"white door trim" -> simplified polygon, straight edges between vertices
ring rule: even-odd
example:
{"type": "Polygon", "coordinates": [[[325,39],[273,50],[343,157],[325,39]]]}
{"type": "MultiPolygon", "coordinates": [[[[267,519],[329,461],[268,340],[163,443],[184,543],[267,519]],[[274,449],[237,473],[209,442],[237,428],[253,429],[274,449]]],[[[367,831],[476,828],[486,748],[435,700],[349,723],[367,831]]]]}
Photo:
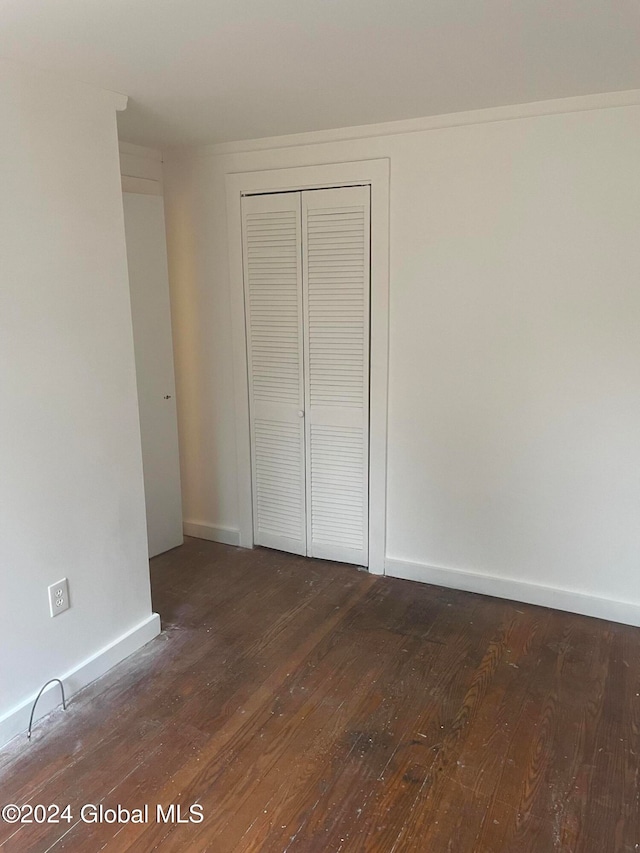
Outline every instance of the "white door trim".
{"type": "Polygon", "coordinates": [[[232,324],[239,524],[241,547],[253,547],[253,516],[247,351],[243,273],[241,198],[244,194],[325,188],[363,184],[371,185],[371,315],[370,338],[370,397],[369,540],[369,571],[375,574],[384,574],[386,543],[386,480],[389,329],[389,159],[371,160],[227,174],[226,181],[228,237],[232,324]]]}

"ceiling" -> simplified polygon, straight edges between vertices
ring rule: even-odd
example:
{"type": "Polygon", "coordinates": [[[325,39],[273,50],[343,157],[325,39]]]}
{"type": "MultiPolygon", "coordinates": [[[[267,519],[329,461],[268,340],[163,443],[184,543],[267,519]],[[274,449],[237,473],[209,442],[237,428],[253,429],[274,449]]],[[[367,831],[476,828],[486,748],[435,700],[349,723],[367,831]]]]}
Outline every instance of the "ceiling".
{"type": "Polygon", "coordinates": [[[119,115],[120,136],[127,141],[158,147],[219,142],[386,121],[585,94],[640,88],[640,2],[634,0],[329,0],[2,0],[0,7],[0,56],[24,61],[94,85],[130,95],[128,111],[119,115]]]}

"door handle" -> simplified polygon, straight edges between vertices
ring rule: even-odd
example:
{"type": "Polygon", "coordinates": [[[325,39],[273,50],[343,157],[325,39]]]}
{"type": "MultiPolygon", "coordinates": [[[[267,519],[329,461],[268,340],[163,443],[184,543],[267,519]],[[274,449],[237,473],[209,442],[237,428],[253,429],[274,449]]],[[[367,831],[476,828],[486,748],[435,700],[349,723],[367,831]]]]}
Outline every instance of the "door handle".
{"type": "Polygon", "coordinates": [[[298,416],[299,418],[303,418],[304,416],[304,412],[303,410],[299,410],[298,412],[298,416]]]}

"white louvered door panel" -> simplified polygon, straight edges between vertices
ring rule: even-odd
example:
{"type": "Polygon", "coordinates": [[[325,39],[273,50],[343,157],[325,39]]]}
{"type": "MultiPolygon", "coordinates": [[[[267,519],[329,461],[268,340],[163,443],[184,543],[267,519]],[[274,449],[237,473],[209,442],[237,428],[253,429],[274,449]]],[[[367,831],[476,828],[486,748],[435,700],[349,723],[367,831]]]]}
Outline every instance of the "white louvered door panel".
{"type": "Polygon", "coordinates": [[[311,556],[368,566],[368,479],[370,255],[370,190],[368,186],[302,192],[304,324],[307,498],[307,553],[311,556]]]}
{"type": "Polygon", "coordinates": [[[303,336],[301,262],[301,193],[284,193],[243,198],[242,205],[245,294],[247,328],[255,543],[303,555],[307,553],[305,468],[303,336]]]}

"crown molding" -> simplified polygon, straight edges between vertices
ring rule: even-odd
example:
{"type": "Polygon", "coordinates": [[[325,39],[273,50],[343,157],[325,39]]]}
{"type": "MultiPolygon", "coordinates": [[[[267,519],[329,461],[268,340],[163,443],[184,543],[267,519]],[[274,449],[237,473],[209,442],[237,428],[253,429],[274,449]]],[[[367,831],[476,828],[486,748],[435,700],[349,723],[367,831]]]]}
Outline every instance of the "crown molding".
{"type": "Polygon", "coordinates": [[[163,153],[166,159],[182,156],[186,153],[198,157],[206,157],[339,142],[361,139],[414,133],[453,127],[495,122],[558,114],[634,106],[640,105],[640,89],[634,89],[534,102],[394,121],[389,122],[332,129],[199,146],[169,148],[163,153]]]}
{"type": "Polygon", "coordinates": [[[126,110],[128,102],[128,96],[124,94],[107,90],[103,90],[108,92],[113,98],[116,111],[122,111],[126,110]]]}
{"type": "Polygon", "coordinates": [[[162,154],[160,150],[120,140],[119,143],[119,147],[120,153],[152,160],[158,162],[162,162],[162,154]]]}

